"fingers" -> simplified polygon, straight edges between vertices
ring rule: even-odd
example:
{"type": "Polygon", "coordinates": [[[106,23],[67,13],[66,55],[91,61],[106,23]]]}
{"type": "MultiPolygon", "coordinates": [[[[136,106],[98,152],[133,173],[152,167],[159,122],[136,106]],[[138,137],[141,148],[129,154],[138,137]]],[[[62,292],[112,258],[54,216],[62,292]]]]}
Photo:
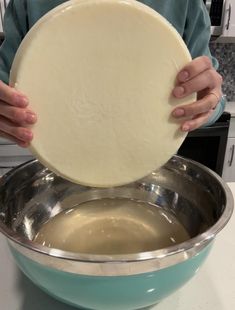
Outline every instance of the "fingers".
{"type": "Polygon", "coordinates": [[[209,69],[199,74],[186,82],[178,85],[174,88],[173,93],[174,96],[178,98],[182,98],[194,93],[202,91],[202,90],[207,89],[211,90],[216,89],[218,93],[218,96],[221,96],[221,86],[222,82],[220,74],[217,73],[215,69],[209,69]]]}
{"type": "Polygon", "coordinates": [[[204,56],[200,57],[198,57],[193,60],[180,71],[177,77],[178,82],[181,83],[185,82],[190,79],[191,79],[196,76],[202,72],[206,71],[206,70],[214,68],[212,66],[211,60],[208,57],[204,56]]]}
{"type": "Polygon", "coordinates": [[[12,141],[22,147],[26,148],[28,147],[30,143],[28,142],[22,141],[16,138],[1,131],[0,130],[0,135],[1,137],[9,140],[12,141]]]}
{"type": "Polygon", "coordinates": [[[2,132],[7,135],[14,138],[15,139],[25,142],[29,142],[33,139],[33,135],[30,129],[23,127],[18,126],[7,119],[1,116],[0,117],[0,132],[2,132]]]}
{"type": "Polygon", "coordinates": [[[36,114],[28,109],[19,108],[17,107],[11,106],[5,103],[0,101],[0,116],[2,116],[8,119],[17,124],[23,125],[24,124],[34,124],[37,120],[36,114]]]}
{"type": "Polygon", "coordinates": [[[215,91],[211,91],[208,95],[214,96],[217,100],[217,104],[221,99],[222,95],[222,90],[221,93],[220,97],[217,93],[216,95],[216,89],[215,91]]]}
{"type": "Polygon", "coordinates": [[[221,98],[222,94],[221,88],[222,82],[222,78],[220,74],[214,69],[211,62],[209,58],[205,56],[196,58],[192,61],[182,69],[177,76],[177,80],[176,85],[172,93],[174,97],[179,98],[183,98],[188,96],[194,93],[197,93],[197,101],[187,105],[177,107],[173,110],[172,115],[177,118],[183,117],[182,122],[181,129],[185,131],[190,131],[195,129],[201,126],[206,122],[213,111],[219,102],[221,98]]]}
{"type": "Polygon", "coordinates": [[[27,108],[29,102],[26,96],[13,88],[7,85],[0,81],[0,136],[9,139],[22,147],[28,147],[33,137],[31,130],[26,126],[36,123],[37,118],[34,112],[27,108]]]}
{"type": "Polygon", "coordinates": [[[214,95],[214,93],[210,93],[202,99],[192,103],[185,106],[180,106],[180,107],[173,110],[172,115],[177,118],[184,117],[191,117],[200,114],[202,114],[214,109],[219,101],[217,96],[214,95]]]}
{"type": "Polygon", "coordinates": [[[0,100],[5,102],[13,106],[25,108],[28,104],[28,99],[24,95],[12,88],[0,81],[0,100]]]}
{"type": "Polygon", "coordinates": [[[192,131],[200,127],[207,122],[211,115],[212,115],[213,111],[214,110],[211,110],[208,112],[197,115],[194,119],[184,122],[181,126],[181,130],[187,132],[192,131]]]}
{"type": "Polygon", "coordinates": [[[221,92],[222,78],[220,74],[213,68],[211,61],[207,56],[203,56],[197,58],[193,60],[181,70],[177,76],[177,81],[176,86],[173,91],[173,95],[177,98],[182,98],[187,96],[193,93],[198,92],[205,90],[211,90],[218,89],[218,93],[215,95],[221,96],[221,92]]]}

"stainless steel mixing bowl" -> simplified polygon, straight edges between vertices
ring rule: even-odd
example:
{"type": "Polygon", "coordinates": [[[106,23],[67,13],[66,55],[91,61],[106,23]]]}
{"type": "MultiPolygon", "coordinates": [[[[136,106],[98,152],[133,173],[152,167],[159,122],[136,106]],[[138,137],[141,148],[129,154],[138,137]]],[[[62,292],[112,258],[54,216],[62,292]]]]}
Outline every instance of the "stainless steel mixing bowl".
{"type": "Polygon", "coordinates": [[[71,183],[57,176],[44,167],[37,160],[27,163],[13,170],[2,178],[0,186],[0,230],[7,238],[13,254],[20,268],[33,282],[53,296],[72,305],[88,309],[109,310],[128,310],[142,308],[156,303],[180,287],[193,276],[207,256],[217,234],[226,224],[231,216],[233,208],[233,198],[228,187],[219,176],[203,166],[190,160],[174,156],[165,166],[140,181],[121,187],[102,189],[86,187],[71,183]],[[190,240],[180,244],[151,252],[123,255],[92,255],[67,252],[38,245],[32,241],[41,226],[48,220],[64,210],[86,201],[103,198],[119,198],[121,197],[150,202],[174,214],[184,226],[190,235],[190,240]]]}

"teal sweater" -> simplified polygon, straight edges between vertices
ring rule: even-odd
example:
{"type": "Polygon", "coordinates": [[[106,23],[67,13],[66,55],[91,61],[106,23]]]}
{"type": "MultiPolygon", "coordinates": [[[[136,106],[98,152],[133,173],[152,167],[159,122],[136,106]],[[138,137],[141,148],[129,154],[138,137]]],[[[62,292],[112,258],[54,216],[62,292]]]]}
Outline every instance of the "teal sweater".
{"type": "MultiPolygon", "coordinates": [[[[178,31],[184,40],[193,58],[204,55],[209,56],[212,60],[213,64],[216,69],[218,68],[218,63],[215,58],[211,57],[210,51],[208,46],[210,37],[210,20],[202,0],[143,0],[141,2],[153,8],[166,18],[178,31]]],[[[37,21],[41,17],[50,10],[60,4],[66,2],[66,0],[11,0],[9,4],[5,15],[4,26],[5,39],[0,49],[0,79],[6,83],[8,83],[10,69],[16,52],[22,40],[28,31],[37,21]]],[[[224,100],[222,99],[215,110],[207,125],[213,123],[223,112],[225,104],[224,100]]]]}

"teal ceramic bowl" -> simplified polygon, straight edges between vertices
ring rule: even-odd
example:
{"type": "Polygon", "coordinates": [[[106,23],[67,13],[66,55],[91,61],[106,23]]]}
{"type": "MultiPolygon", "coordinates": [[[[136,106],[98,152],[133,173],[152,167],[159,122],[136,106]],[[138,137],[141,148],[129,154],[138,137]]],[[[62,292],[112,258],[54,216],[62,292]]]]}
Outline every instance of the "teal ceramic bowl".
{"type": "Polygon", "coordinates": [[[111,310],[129,310],[140,309],[155,304],[178,289],[193,277],[207,257],[217,234],[226,224],[231,216],[233,208],[233,198],[229,189],[219,176],[203,166],[190,160],[174,156],[165,166],[140,181],[121,187],[102,189],[85,187],[73,184],[57,176],[44,167],[37,161],[27,163],[13,170],[2,178],[0,189],[0,230],[6,236],[13,255],[20,269],[38,286],[49,294],[64,302],[82,309],[111,310]],[[190,235],[190,239],[180,244],[154,251],[121,255],[96,255],[68,252],[39,245],[33,242],[34,237],[43,224],[59,213],[85,202],[103,198],[118,198],[135,199],[153,204],[175,215],[190,235]]]}

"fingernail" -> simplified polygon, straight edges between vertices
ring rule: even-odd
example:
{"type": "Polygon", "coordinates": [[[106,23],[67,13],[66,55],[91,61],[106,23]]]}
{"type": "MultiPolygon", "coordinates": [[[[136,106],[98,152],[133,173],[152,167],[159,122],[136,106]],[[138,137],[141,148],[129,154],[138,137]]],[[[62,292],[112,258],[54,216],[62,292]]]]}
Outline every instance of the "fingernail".
{"type": "Polygon", "coordinates": [[[18,95],[18,93],[15,97],[15,101],[17,105],[17,106],[22,107],[26,107],[29,103],[28,99],[24,96],[18,95]]]}
{"type": "Polygon", "coordinates": [[[173,111],[173,116],[177,117],[181,117],[185,115],[185,113],[184,109],[177,109],[173,111]]]}
{"type": "Polygon", "coordinates": [[[33,137],[33,135],[31,131],[25,130],[24,130],[21,135],[22,139],[27,141],[31,141],[33,137]]]}
{"type": "Polygon", "coordinates": [[[175,88],[173,92],[173,93],[176,97],[180,97],[184,94],[185,90],[184,87],[180,86],[179,86],[175,88]]]}
{"type": "Polygon", "coordinates": [[[183,125],[182,130],[186,132],[188,132],[190,129],[189,125],[183,125]]]}
{"type": "Polygon", "coordinates": [[[185,71],[183,71],[179,73],[178,77],[179,81],[184,82],[188,80],[189,78],[189,72],[185,71]]]}
{"type": "Polygon", "coordinates": [[[33,124],[37,121],[37,117],[35,113],[27,111],[26,114],[26,121],[31,124],[33,124]]]}

